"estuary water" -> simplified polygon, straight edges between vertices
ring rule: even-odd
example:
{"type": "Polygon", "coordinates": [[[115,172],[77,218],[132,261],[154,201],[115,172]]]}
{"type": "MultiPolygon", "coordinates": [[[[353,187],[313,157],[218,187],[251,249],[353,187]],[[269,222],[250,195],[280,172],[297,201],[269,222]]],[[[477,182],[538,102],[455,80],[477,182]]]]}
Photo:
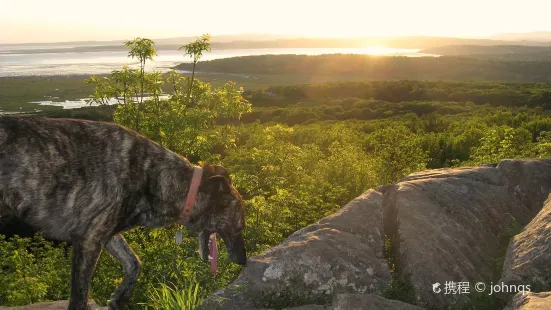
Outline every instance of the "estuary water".
{"type": "MultiPolygon", "coordinates": [[[[127,57],[127,51],[102,51],[80,52],[69,51],[65,52],[42,52],[35,47],[15,47],[8,45],[0,45],[0,77],[19,76],[47,76],[85,74],[103,74],[120,69],[122,65],[137,66],[137,61],[127,57]],[[29,52],[24,51],[27,48],[29,52]]],[[[270,48],[248,49],[219,49],[203,55],[202,61],[233,57],[272,54],[277,55],[286,54],[309,55],[336,54],[356,54],[417,57],[424,56],[438,56],[420,53],[418,49],[403,49],[379,47],[369,47],[367,48],[270,48]]],[[[184,62],[189,62],[190,58],[185,58],[179,50],[159,50],[154,62],[150,62],[147,66],[148,70],[154,70],[167,71],[178,64],[184,62]]],[[[47,48],[65,48],[70,50],[71,46],[50,46],[47,48]]]]}

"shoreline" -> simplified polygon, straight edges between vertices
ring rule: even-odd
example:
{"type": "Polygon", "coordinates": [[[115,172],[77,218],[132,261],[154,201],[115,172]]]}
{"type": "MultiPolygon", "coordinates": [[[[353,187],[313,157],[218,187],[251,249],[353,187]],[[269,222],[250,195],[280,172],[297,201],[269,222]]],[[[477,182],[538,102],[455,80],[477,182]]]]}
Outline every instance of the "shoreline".
{"type": "MultiPolygon", "coordinates": [[[[126,51],[122,51],[62,52],[54,52],[48,53],[44,50],[39,50],[35,53],[29,52],[23,54],[16,51],[0,50],[0,63],[6,63],[0,70],[0,77],[33,76],[72,75],[95,75],[108,74],[114,70],[118,70],[125,65],[132,67],[136,66],[137,62],[128,58],[126,51]]],[[[219,60],[246,57],[295,55],[304,56],[343,55],[358,55],[381,58],[390,57],[406,57],[410,58],[439,57],[439,55],[423,53],[418,49],[401,49],[378,47],[366,48],[273,48],[251,49],[235,49],[215,50],[203,56],[202,63],[219,60]]],[[[191,62],[177,50],[164,50],[160,49],[154,62],[148,63],[148,70],[168,71],[191,62]]]]}

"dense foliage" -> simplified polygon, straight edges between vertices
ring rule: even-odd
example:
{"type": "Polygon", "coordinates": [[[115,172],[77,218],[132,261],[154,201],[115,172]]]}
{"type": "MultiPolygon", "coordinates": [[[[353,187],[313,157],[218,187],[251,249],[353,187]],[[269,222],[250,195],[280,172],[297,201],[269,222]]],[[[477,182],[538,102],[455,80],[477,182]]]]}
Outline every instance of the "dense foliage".
{"type": "Polygon", "coordinates": [[[435,113],[442,115],[453,115],[481,109],[483,105],[513,107],[539,107],[548,110],[551,106],[551,92],[548,84],[528,84],[473,82],[438,82],[416,81],[376,81],[372,82],[347,82],[310,85],[276,86],[265,89],[249,91],[244,94],[247,99],[255,103],[253,113],[244,116],[242,121],[247,122],[258,120],[262,122],[278,121],[292,125],[308,123],[323,120],[345,120],[349,119],[372,120],[413,113],[419,116],[435,113]]]}
{"type": "MultiPolygon", "coordinates": [[[[145,73],[144,78],[146,90],[154,99],[133,99],[118,105],[113,115],[116,121],[138,130],[154,140],[196,161],[205,160],[222,164],[229,169],[236,186],[245,199],[247,222],[245,237],[249,254],[254,255],[282,241],[293,232],[331,213],[369,188],[391,183],[410,173],[423,169],[496,162],[507,157],[551,157],[551,112],[547,111],[551,88],[545,84],[515,84],[499,83],[386,81],[274,87],[245,93],[243,99],[232,85],[212,90],[206,83],[172,74],[172,79],[179,79],[175,93],[164,99],[149,87],[156,81],[170,82],[145,73]],[[245,98],[254,105],[250,114],[245,98]],[[192,85],[192,96],[186,95],[192,85]],[[137,110],[141,119],[136,123],[137,110]]],[[[171,297],[173,302],[191,302],[231,282],[241,270],[229,261],[224,249],[221,253],[219,274],[213,279],[207,265],[198,258],[196,238],[185,233],[184,244],[175,245],[174,234],[181,227],[171,227],[164,229],[149,230],[138,228],[124,235],[143,263],[143,269],[132,302],[132,308],[143,308],[142,303],[158,309],[171,297]]],[[[42,238],[0,238],[0,305],[20,305],[38,301],[67,298],[70,254],[63,246],[54,247],[42,238]]],[[[101,257],[93,278],[91,297],[103,305],[121,279],[123,270],[115,259],[104,253],[101,257]]],[[[141,92],[140,72],[126,69],[113,73],[127,75],[134,81],[132,93],[141,92]]],[[[99,90],[100,99],[107,96],[111,86],[116,87],[119,97],[122,83],[113,76],[99,90]]]]}

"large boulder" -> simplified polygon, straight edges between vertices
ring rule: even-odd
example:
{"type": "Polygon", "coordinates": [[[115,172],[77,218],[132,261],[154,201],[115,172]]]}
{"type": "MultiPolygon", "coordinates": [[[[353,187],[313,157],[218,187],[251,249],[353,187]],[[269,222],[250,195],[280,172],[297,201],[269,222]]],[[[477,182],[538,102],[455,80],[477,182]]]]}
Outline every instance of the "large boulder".
{"type": "Polygon", "coordinates": [[[315,295],[324,294],[328,295],[335,292],[366,293],[378,293],[384,286],[390,282],[390,273],[382,252],[383,246],[383,211],[382,207],[383,197],[381,193],[371,190],[351,202],[346,206],[336,213],[293,234],[283,243],[250,260],[244,275],[255,288],[265,291],[279,291],[293,285],[295,289],[315,295]]]}
{"type": "Polygon", "coordinates": [[[390,274],[388,266],[383,256],[383,196],[380,192],[369,190],[342,208],[338,212],[294,233],[283,243],[249,260],[241,278],[229,287],[206,300],[205,309],[244,309],[250,307],[275,307],[281,304],[303,302],[326,304],[331,302],[330,296],[335,293],[380,293],[383,288],[390,283],[390,274]]]}
{"type": "Polygon", "coordinates": [[[494,266],[496,257],[501,256],[504,249],[499,246],[501,239],[509,227],[511,216],[524,225],[539,211],[551,185],[551,160],[505,160],[495,167],[490,165],[477,167],[432,170],[411,175],[386,190],[385,195],[385,211],[386,231],[397,248],[395,252],[398,272],[409,277],[416,293],[419,303],[429,308],[437,309],[449,304],[456,303],[461,294],[437,294],[433,292],[432,283],[461,282],[469,282],[469,292],[473,292],[473,284],[480,281],[488,283],[494,279],[494,266]]]}
{"type": "Polygon", "coordinates": [[[551,176],[549,173],[551,169],[551,159],[527,160],[517,160],[507,159],[501,161],[497,167],[504,175],[503,179],[506,187],[513,195],[526,209],[530,210],[529,217],[532,218],[542,209],[542,203],[546,200],[551,189],[551,176]]]}
{"type": "Polygon", "coordinates": [[[530,290],[551,290],[551,197],[546,202],[544,207],[532,221],[527,225],[523,231],[512,239],[508,248],[501,278],[499,282],[513,287],[521,285],[530,285],[530,290]]]}

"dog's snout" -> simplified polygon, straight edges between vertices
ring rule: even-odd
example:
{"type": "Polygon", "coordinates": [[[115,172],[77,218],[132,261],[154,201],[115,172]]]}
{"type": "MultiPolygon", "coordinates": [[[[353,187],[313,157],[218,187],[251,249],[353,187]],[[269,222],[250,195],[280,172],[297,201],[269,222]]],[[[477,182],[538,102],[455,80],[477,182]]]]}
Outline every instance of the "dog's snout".
{"type": "Polygon", "coordinates": [[[234,262],[240,265],[245,267],[247,264],[247,257],[246,253],[243,248],[243,250],[242,253],[238,253],[232,252],[230,256],[230,259],[234,262]]]}
{"type": "Polygon", "coordinates": [[[247,261],[247,255],[246,251],[243,237],[241,233],[239,233],[231,238],[225,239],[230,258],[233,262],[246,267],[247,261]]]}
{"type": "Polygon", "coordinates": [[[247,261],[248,261],[246,254],[242,257],[244,258],[238,263],[244,267],[248,266],[247,265],[247,261]]]}

